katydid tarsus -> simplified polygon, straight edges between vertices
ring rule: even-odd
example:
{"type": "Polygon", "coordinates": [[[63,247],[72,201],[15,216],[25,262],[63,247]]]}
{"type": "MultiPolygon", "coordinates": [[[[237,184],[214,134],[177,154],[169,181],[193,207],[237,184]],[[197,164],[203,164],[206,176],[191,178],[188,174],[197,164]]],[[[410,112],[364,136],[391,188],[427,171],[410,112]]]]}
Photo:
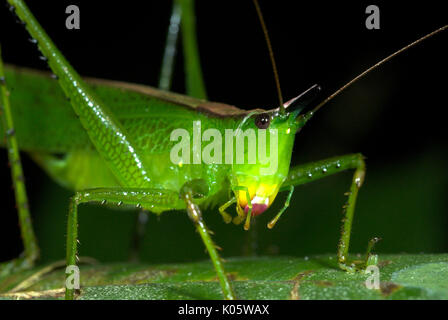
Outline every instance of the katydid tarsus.
{"type": "MultiPolygon", "coordinates": [[[[8,101],[7,86],[12,85],[20,89],[20,81],[32,79],[40,83],[37,94],[52,91],[60,84],[68,99],[63,106],[79,117],[79,121],[70,120],[68,125],[50,132],[43,127],[33,137],[7,126],[6,139],[17,137],[20,149],[31,153],[35,160],[57,181],[76,192],[71,200],[67,234],[67,265],[75,265],[77,252],[77,216],[79,204],[91,202],[111,206],[133,206],[157,213],[173,209],[186,210],[207,249],[217,273],[225,299],[231,299],[235,296],[199,208],[215,202],[220,202],[219,211],[226,222],[242,223],[249,230],[251,217],[260,214],[270,206],[279,191],[290,191],[285,206],[268,225],[271,229],[287,207],[295,186],[310,182],[346,170],[355,170],[347,204],[338,255],[340,268],[349,271],[365,268],[368,259],[357,265],[348,260],[350,233],[357,194],[365,176],[365,166],[362,154],[354,154],[337,157],[289,168],[294,137],[318,109],[338,94],[339,90],[307,113],[300,113],[319,88],[313,87],[295,100],[270,111],[258,109],[250,111],[145,87],[103,80],[90,80],[86,84],[60,53],[22,1],[9,0],[10,4],[36,43],[57,78],[51,80],[47,74],[18,68],[8,68],[2,84],[3,101],[8,101]],[[274,174],[261,174],[262,164],[201,164],[172,163],[170,155],[174,142],[169,140],[172,131],[181,127],[192,133],[192,121],[200,121],[203,130],[216,129],[225,137],[224,130],[271,129],[278,129],[278,166],[274,174]],[[130,95],[138,104],[123,111],[119,95],[130,95]],[[225,210],[236,202],[237,216],[232,218],[225,210]],[[67,153],[63,161],[52,157],[53,153],[67,153]],[[69,138],[63,131],[73,133],[69,138]],[[86,174],[79,175],[80,167],[86,174]]],[[[184,8],[182,29],[188,30],[183,33],[187,70],[191,76],[187,81],[187,88],[190,94],[204,96],[202,83],[198,61],[191,10],[191,1],[179,1],[184,8]]],[[[25,260],[30,266],[37,255],[37,248],[31,227],[22,225],[26,251],[25,260]]],[[[21,102],[17,92],[10,99],[11,105],[19,107],[21,102]]],[[[66,298],[74,298],[74,289],[67,289],[66,298]]],[[[374,66],[368,72],[390,59],[395,53],[374,66]]],[[[425,40],[431,34],[417,40],[425,40]]],[[[16,267],[16,263],[8,265],[16,267]]]]}

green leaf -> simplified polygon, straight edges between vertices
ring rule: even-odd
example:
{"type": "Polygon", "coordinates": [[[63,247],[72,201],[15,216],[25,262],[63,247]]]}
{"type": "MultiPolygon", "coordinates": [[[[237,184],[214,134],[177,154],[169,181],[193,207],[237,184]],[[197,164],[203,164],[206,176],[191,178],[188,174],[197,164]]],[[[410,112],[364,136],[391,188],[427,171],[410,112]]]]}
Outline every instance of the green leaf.
{"type": "Polygon", "coordinates": [[[448,299],[448,262],[439,262],[435,263],[429,263],[413,266],[393,273],[392,278],[393,281],[407,287],[411,287],[424,290],[432,299],[448,299]]]}
{"type": "MultiPolygon", "coordinates": [[[[234,286],[238,298],[243,299],[419,299],[448,299],[448,254],[422,255],[380,255],[379,265],[380,271],[380,289],[368,289],[365,284],[369,274],[359,273],[349,274],[338,269],[336,259],[333,255],[314,256],[309,258],[277,257],[234,258],[226,260],[225,266],[234,286]]],[[[210,261],[192,263],[153,265],[125,263],[81,265],[81,289],[78,299],[222,299],[221,291],[210,261]]],[[[33,269],[0,278],[0,299],[62,299],[64,294],[64,269],[60,264],[59,269],[55,269],[38,277],[35,276],[43,267],[33,269]]]]}

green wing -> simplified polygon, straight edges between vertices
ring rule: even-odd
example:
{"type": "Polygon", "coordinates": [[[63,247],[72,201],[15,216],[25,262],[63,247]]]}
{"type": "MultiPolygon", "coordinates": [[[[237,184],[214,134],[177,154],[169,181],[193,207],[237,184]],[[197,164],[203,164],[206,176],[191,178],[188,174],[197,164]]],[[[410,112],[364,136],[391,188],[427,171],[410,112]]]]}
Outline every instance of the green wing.
{"type": "MultiPolygon", "coordinates": [[[[209,102],[183,95],[160,90],[147,86],[114,81],[90,78],[86,78],[87,83],[91,85],[101,99],[117,116],[125,127],[128,133],[133,135],[138,148],[150,152],[159,152],[158,148],[164,148],[163,139],[169,139],[169,132],[185,123],[204,117],[209,121],[219,121],[223,118],[243,117],[248,112],[226,104],[209,102]]],[[[30,69],[12,66],[6,66],[6,79],[11,92],[11,102],[18,140],[22,150],[52,153],[61,153],[91,146],[87,135],[78,120],[67,99],[60,88],[57,81],[48,73],[30,69]]],[[[4,146],[4,130],[0,130],[0,145],[4,146]]]]}

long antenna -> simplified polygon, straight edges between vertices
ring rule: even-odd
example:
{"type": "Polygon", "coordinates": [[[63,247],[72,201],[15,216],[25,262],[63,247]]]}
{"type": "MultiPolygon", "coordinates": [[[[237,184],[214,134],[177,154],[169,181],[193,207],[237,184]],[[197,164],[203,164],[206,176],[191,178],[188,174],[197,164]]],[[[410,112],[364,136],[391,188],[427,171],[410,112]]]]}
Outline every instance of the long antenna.
{"type": "Polygon", "coordinates": [[[444,30],[448,28],[448,24],[420,38],[406,46],[393,53],[380,61],[374,65],[367,69],[357,76],[348,82],[325,99],[310,112],[315,112],[334,98],[354,83],[359,80],[372,71],[401,53],[418,44],[423,41],[444,30]]]}
{"type": "Polygon", "coordinates": [[[275,61],[274,55],[271,44],[267,29],[264,20],[260,7],[258,3],[258,0],[253,0],[261,25],[267,45],[269,52],[270,59],[272,64],[274,74],[277,90],[280,106],[279,104],[280,111],[282,114],[286,111],[285,110],[283,103],[283,99],[280,84],[279,77],[275,61]]]}

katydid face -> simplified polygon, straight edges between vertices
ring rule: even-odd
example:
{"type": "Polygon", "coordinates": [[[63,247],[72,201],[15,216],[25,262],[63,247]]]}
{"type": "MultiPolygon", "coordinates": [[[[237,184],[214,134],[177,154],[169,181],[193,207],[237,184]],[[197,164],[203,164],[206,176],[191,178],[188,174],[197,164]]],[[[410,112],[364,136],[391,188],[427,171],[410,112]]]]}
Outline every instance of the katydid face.
{"type": "Polygon", "coordinates": [[[247,215],[252,205],[251,215],[256,216],[262,213],[271,206],[281,186],[288,174],[292,153],[295,133],[299,127],[296,119],[299,113],[298,111],[288,112],[281,114],[277,111],[249,115],[243,120],[236,134],[236,161],[240,156],[245,162],[237,161],[232,165],[232,185],[237,201],[237,212],[247,215]],[[244,151],[238,149],[238,144],[244,142],[244,151]]]}

